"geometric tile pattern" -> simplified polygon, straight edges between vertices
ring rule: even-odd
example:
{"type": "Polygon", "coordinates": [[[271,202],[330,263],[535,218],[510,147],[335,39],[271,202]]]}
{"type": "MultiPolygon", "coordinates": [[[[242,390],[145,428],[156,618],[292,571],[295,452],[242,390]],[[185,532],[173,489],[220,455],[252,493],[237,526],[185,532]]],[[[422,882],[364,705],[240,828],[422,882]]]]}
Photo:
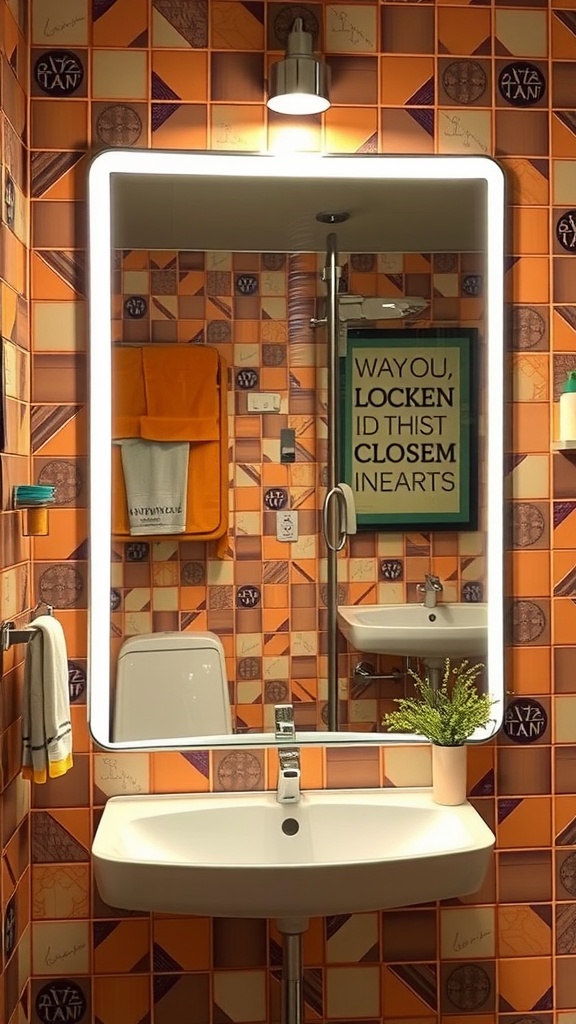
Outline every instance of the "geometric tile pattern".
{"type": "MultiPolygon", "coordinates": [[[[2,200],[0,206],[1,259],[0,264],[0,359],[3,367],[0,377],[5,393],[0,398],[0,428],[2,456],[2,504],[0,514],[0,593],[1,617],[23,621],[23,613],[31,607],[30,570],[30,542],[21,537],[20,513],[11,511],[11,493],[13,485],[31,483],[31,468],[25,452],[30,453],[30,369],[29,296],[27,283],[28,243],[29,238],[26,107],[29,87],[27,69],[28,32],[26,4],[2,2],[0,12],[2,27],[0,50],[2,78],[0,161],[2,165],[2,200]]],[[[0,776],[0,845],[1,849],[0,898],[2,945],[0,984],[0,1017],[7,1022],[24,1022],[28,1018],[29,978],[31,973],[32,905],[32,883],[30,863],[29,785],[21,779],[21,705],[22,669],[20,652],[12,651],[2,657],[1,674],[2,712],[0,726],[2,769],[0,776]]],[[[82,912],[84,918],[89,912],[87,901],[82,912]]]]}
{"type": "MultiPolygon", "coordinates": [[[[218,253],[219,265],[229,269],[211,270],[211,253],[162,251],[160,263],[156,253],[127,250],[116,254],[113,337],[134,342],[210,342],[230,362],[237,414],[245,414],[248,393],[255,388],[289,388],[285,403],[292,423],[299,425],[295,466],[266,466],[271,447],[265,431],[278,432],[274,424],[252,422],[249,438],[231,422],[234,506],[229,551],[236,560],[221,566],[210,547],[196,544],[191,559],[192,541],[169,544],[115,542],[113,551],[114,629],[119,641],[136,630],[183,629],[189,624],[217,632],[225,645],[237,729],[269,727],[275,692],[266,679],[267,658],[286,651],[289,633],[291,654],[276,668],[274,686],[283,686],[284,699],[294,699],[299,722],[309,728],[323,728],[325,705],[319,698],[318,678],[323,674],[323,587],[308,574],[308,553],[315,540],[317,497],[313,476],[306,467],[315,460],[314,393],[319,337],[307,324],[323,291],[316,257],[243,253],[218,253]],[[299,511],[300,540],[292,552],[275,541],[275,509],[280,502],[299,511]],[[262,344],[259,366],[253,366],[256,350],[251,337],[257,323],[263,323],[266,337],[282,339],[282,344],[262,344]],[[262,643],[250,658],[236,656],[246,634],[262,633],[262,643]],[[249,609],[242,596],[246,588],[254,588],[257,600],[249,609]],[[129,317],[133,303],[138,302],[138,319],[129,317]],[[320,641],[310,631],[314,622],[320,641]]],[[[407,534],[392,546],[375,534],[352,537],[349,551],[354,568],[342,582],[342,601],[419,600],[417,585],[425,565],[442,577],[447,597],[462,601],[480,600],[484,586],[484,533],[407,534]]],[[[396,254],[393,263],[374,254],[340,254],[343,278],[350,293],[403,295],[418,293],[428,297],[428,307],[407,325],[425,327],[444,322],[449,313],[468,326],[482,326],[482,305],[461,289],[474,265],[470,254],[396,254]]],[[[394,693],[394,685],[379,691],[373,684],[349,688],[350,671],[342,658],[342,725],[379,722],[394,693]]]]}
{"type": "MultiPolygon", "coordinates": [[[[2,488],[57,473],[60,495],[48,537],[34,543],[21,536],[19,515],[4,501],[0,515],[0,600],[5,611],[22,623],[40,594],[65,580],[66,607],[59,609],[73,660],[86,658],[86,460],[85,355],[86,173],[90,154],[107,147],[265,150],[279,142],[286,125],[263,105],[266,68],[281,54],[293,17],[301,15],[333,70],[333,105],[325,115],[298,121],[308,148],[350,153],[478,153],[498,159],[507,176],[510,217],[506,275],[511,421],[506,470],[510,597],[508,690],[545,706],[548,725],[531,747],[503,739],[469,754],[471,800],[498,834],[498,855],[481,893],[447,905],[312,921],[304,945],[306,1018],[321,1022],[451,1018],[546,1024],[576,1012],[574,912],[576,901],[576,805],[573,750],[576,742],[575,461],[549,449],[557,430],[559,382],[576,361],[576,262],[555,231],[560,218],[576,208],[576,26],[571,4],[547,5],[541,0],[482,3],[310,3],[291,5],[273,0],[32,0],[29,39],[25,3],[0,0],[2,65],[1,162],[23,214],[15,221],[1,202],[0,325],[4,355],[19,367],[7,396],[2,488]],[[65,88],[44,61],[52,51],[67,51],[75,64],[65,88]]],[[[184,541],[172,549],[152,544],[138,561],[121,545],[116,554],[119,607],[111,616],[114,634],[121,637],[128,610],[143,629],[213,628],[224,641],[237,718],[249,729],[269,726],[271,704],[293,698],[303,725],[320,725],[325,651],[316,494],[321,464],[313,339],[287,332],[300,322],[292,291],[319,269],[310,257],[235,253],[222,271],[193,253],[122,254],[118,296],[145,296],[148,316],[135,322],[117,312],[116,328],[126,339],[209,343],[222,349],[231,367],[233,475],[230,553],[218,564],[202,544],[184,541]],[[285,421],[297,431],[297,461],[287,468],[276,461],[278,424],[246,423],[246,367],[260,389],[281,393],[285,421]],[[299,512],[304,547],[290,554],[274,540],[272,502],[282,490],[299,512]],[[260,605],[245,608],[237,594],[243,586],[259,588],[260,605]],[[237,275],[254,276],[258,290],[246,296],[236,290],[237,275]],[[245,635],[254,641],[248,656],[235,641],[245,635]]],[[[36,788],[32,801],[19,773],[18,744],[23,651],[14,649],[3,657],[0,806],[2,863],[0,905],[15,908],[16,947],[3,963],[0,1016],[11,1024],[66,1019],[111,1024],[256,1022],[279,1018],[279,937],[273,923],[149,918],[108,908],[90,886],[89,853],[92,831],[106,794],[95,781],[87,737],[71,776],[36,788]]],[[[349,602],[410,599],[423,571],[434,565],[454,597],[478,593],[484,551],[457,534],[358,534],[343,561],[342,597],[349,602]]],[[[245,749],[240,752],[144,755],[138,776],[159,792],[269,786],[275,774],[274,756],[245,749]]],[[[435,320],[472,322],[477,315],[460,288],[462,268],[421,253],[370,268],[348,255],[349,290],[427,291],[435,320]]],[[[305,786],[425,784],[430,780],[427,750],[319,750],[304,752],[305,786]]],[[[350,684],[351,657],[341,653],[347,720],[375,721],[396,691],[350,684]]]]}

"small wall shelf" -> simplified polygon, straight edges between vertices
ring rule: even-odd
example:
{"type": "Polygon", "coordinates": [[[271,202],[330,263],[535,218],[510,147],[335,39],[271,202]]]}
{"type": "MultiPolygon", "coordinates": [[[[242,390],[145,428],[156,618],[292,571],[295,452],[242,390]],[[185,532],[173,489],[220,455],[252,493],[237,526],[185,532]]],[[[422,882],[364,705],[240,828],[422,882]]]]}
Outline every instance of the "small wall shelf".
{"type": "Polygon", "coordinates": [[[576,453],[576,440],[563,440],[553,442],[551,446],[552,451],[565,452],[572,452],[576,453]]]}

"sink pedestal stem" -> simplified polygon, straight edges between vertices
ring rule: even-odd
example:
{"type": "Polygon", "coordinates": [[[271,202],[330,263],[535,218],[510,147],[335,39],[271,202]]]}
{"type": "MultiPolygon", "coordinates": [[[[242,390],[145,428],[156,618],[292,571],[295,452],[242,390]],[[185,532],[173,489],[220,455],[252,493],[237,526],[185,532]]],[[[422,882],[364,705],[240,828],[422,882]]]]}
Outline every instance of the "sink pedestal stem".
{"type": "Polygon", "coordinates": [[[281,1024],[303,1024],[304,1019],[303,1006],[303,977],[302,954],[302,933],[291,934],[283,933],[283,966],[281,988],[281,1024]]]}
{"type": "Polygon", "coordinates": [[[426,673],[433,689],[439,689],[442,681],[444,665],[444,661],[439,658],[427,658],[425,661],[426,673]]]}

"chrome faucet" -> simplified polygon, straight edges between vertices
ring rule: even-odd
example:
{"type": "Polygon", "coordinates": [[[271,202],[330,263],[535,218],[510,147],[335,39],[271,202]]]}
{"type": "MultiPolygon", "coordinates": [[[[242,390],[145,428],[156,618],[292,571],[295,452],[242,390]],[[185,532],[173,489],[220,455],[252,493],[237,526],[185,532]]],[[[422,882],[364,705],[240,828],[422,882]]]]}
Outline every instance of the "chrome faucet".
{"type": "Polygon", "coordinates": [[[300,799],[300,753],[297,748],[279,749],[279,768],[277,792],[276,800],[281,804],[292,803],[298,803],[300,799]]]}
{"type": "MultiPolygon", "coordinates": [[[[279,752],[279,767],[277,793],[276,799],[280,803],[298,803],[300,798],[300,753],[297,747],[280,747],[279,752]]],[[[277,740],[294,741],[296,736],[294,722],[293,709],[292,705],[275,705],[275,734],[277,740]]]]}
{"type": "Polygon", "coordinates": [[[438,594],[443,592],[443,586],[441,581],[437,575],[425,574],[424,582],[418,585],[418,592],[424,594],[424,605],[427,609],[436,607],[438,594]]]}

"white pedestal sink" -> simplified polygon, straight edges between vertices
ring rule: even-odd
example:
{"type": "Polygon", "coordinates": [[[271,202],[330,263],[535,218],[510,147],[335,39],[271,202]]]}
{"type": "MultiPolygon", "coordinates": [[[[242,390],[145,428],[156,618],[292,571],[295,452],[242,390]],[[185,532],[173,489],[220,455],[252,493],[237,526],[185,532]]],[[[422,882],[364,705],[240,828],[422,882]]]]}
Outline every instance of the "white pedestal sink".
{"type": "Polygon", "coordinates": [[[487,870],[495,837],[470,803],[448,808],[433,803],[430,789],[304,791],[297,805],[278,804],[275,792],[112,797],[106,804],[92,847],[95,875],[100,895],[109,905],[135,910],[227,917],[276,918],[285,931],[304,931],[309,917],[368,911],[460,896],[478,891],[487,870]]]}
{"type": "Polygon", "coordinates": [[[338,611],[338,623],[339,629],[356,650],[363,652],[428,658],[466,658],[487,657],[487,603],[439,603],[431,609],[421,604],[339,606],[338,611]]]}

